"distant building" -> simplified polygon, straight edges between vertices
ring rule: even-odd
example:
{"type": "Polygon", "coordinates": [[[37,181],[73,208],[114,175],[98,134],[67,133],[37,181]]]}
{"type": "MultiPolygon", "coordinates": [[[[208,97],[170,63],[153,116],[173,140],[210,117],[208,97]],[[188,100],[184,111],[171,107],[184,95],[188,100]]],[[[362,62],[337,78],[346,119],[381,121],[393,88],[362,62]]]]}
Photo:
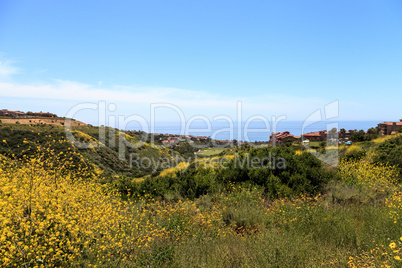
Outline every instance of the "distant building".
{"type": "Polygon", "coordinates": [[[0,109],[0,116],[19,117],[27,117],[25,118],[34,117],[55,117],[53,118],[59,117],[55,114],[47,112],[45,113],[41,111],[42,112],[37,113],[29,112],[25,113],[20,111],[10,111],[6,109],[2,109],[1,111],[0,109]]]}
{"type": "Polygon", "coordinates": [[[402,119],[400,119],[400,122],[387,122],[379,123],[378,126],[380,129],[380,134],[385,135],[392,135],[397,133],[400,128],[401,130],[402,126],[402,119]]]}
{"type": "Polygon", "coordinates": [[[291,134],[287,131],[285,131],[281,133],[279,132],[275,133],[273,132],[270,136],[269,144],[272,146],[275,146],[283,143],[287,141],[293,141],[299,139],[300,137],[295,136],[291,134]]]}
{"type": "Polygon", "coordinates": [[[302,135],[302,140],[306,140],[307,139],[311,141],[325,141],[327,138],[328,132],[324,130],[319,131],[307,133],[302,135]]]}
{"type": "Polygon", "coordinates": [[[25,116],[25,113],[24,112],[16,111],[10,111],[6,109],[2,109],[1,111],[0,109],[0,116],[5,116],[16,117],[20,117],[25,116]]]}
{"type": "Polygon", "coordinates": [[[337,132],[339,133],[339,137],[347,140],[351,138],[351,136],[356,132],[353,130],[349,130],[350,131],[346,131],[344,134],[344,136],[341,132],[337,132]]]}
{"type": "Polygon", "coordinates": [[[312,132],[308,133],[302,135],[302,140],[317,141],[326,141],[326,140],[334,142],[340,140],[347,140],[351,138],[351,137],[355,132],[354,130],[350,130],[346,131],[343,133],[339,131],[332,133],[325,130],[321,130],[321,131],[312,132]]]}

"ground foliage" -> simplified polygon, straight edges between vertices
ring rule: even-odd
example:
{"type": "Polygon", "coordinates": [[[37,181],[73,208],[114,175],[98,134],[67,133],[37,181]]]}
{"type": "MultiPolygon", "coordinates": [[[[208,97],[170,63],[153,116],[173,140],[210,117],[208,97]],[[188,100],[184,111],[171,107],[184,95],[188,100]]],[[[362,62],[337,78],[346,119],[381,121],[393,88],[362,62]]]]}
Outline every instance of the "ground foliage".
{"type": "Polygon", "coordinates": [[[223,166],[198,163],[186,165],[172,173],[139,180],[125,174],[116,175],[106,184],[103,170],[70,143],[60,133],[30,132],[27,128],[20,133],[2,128],[0,144],[0,266],[5,267],[274,267],[400,267],[402,262],[401,238],[402,192],[399,184],[401,167],[397,155],[401,144],[399,136],[379,142],[373,140],[373,147],[358,144],[366,153],[357,157],[342,157],[338,168],[328,167],[308,153],[290,147],[238,150],[223,166]],[[236,166],[236,161],[242,162],[248,157],[267,158],[266,167],[274,155],[285,159],[286,167],[272,168],[236,166]]]}

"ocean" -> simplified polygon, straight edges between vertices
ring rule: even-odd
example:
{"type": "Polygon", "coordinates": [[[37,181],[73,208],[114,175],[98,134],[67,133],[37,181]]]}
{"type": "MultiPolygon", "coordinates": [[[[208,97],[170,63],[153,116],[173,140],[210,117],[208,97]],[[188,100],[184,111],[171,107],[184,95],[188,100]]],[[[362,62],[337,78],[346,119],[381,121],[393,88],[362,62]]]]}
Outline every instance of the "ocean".
{"type": "Polygon", "coordinates": [[[270,122],[254,121],[248,124],[245,121],[240,124],[236,122],[231,123],[224,120],[203,122],[205,121],[194,121],[189,124],[181,124],[178,122],[156,122],[152,128],[146,129],[142,129],[138,126],[132,125],[128,125],[126,129],[129,130],[141,130],[150,133],[172,134],[179,135],[205,136],[220,140],[229,140],[233,139],[252,142],[259,141],[268,141],[269,137],[272,132],[279,132],[288,131],[295,136],[299,136],[303,133],[305,133],[322,130],[329,130],[335,127],[339,130],[343,128],[347,130],[359,130],[363,129],[365,131],[372,127],[376,127],[379,121],[326,121],[316,122],[294,121],[280,121],[275,125],[270,122]]]}

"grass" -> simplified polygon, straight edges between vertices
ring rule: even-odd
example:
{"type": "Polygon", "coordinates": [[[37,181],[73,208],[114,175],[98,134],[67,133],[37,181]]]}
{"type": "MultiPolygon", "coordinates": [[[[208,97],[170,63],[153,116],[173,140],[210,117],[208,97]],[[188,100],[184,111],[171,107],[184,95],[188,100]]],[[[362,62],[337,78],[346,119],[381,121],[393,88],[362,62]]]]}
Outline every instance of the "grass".
{"type": "Polygon", "coordinates": [[[226,150],[223,148],[209,148],[207,149],[202,150],[196,154],[199,156],[204,157],[206,157],[217,156],[218,155],[224,151],[226,150]]]}
{"type": "MultiPolygon", "coordinates": [[[[215,214],[209,214],[210,218],[216,222],[206,227],[196,224],[194,229],[195,220],[201,215],[211,213],[209,206],[198,206],[199,213],[184,208],[192,205],[186,201],[177,207],[150,205],[147,210],[154,211],[152,223],[170,230],[170,238],[160,240],[156,239],[137,252],[138,257],[134,263],[115,263],[115,266],[135,267],[139,266],[156,267],[335,267],[346,267],[350,259],[374,248],[379,245],[387,247],[390,242],[390,238],[399,239],[401,224],[396,223],[389,217],[387,209],[380,205],[358,204],[342,206],[330,202],[324,198],[315,201],[307,199],[283,200],[278,201],[273,204],[253,203],[243,202],[232,207],[242,211],[258,210],[260,217],[256,218],[256,213],[241,213],[234,217],[248,222],[245,228],[259,226],[258,231],[250,232],[241,232],[232,224],[226,224],[224,204],[237,198],[232,195],[210,197],[215,214]],[[160,215],[157,211],[168,209],[169,213],[160,215]],[[221,233],[214,232],[215,228],[221,228],[221,233]]],[[[111,263],[105,262],[100,266],[107,267],[111,263]]],[[[244,191],[252,196],[252,192],[244,191]]]]}
{"type": "Polygon", "coordinates": [[[358,254],[363,249],[369,249],[375,246],[374,241],[387,243],[387,236],[378,230],[393,229],[393,234],[398,237],[394,224],[390,222],[380,208],[373,208],[368,206],[355,209],[341,208],[330,210],[325,210],[321,207],[311,208],[301,207],[302,213],[288,213],[281,217],[301,217],[291,224],[280,224],[279,218],[275,221],[272,227],[266,229],[259,234],[245,237],[233,235],[214,239],[202,243],[193,240],[185,243],[185,247],[180,245],[176,251],[177,267],[228,267],[345,267],[349,261],[349,257],[358,254]],[[191,261],[187,262],[188,257],[191,261]]]}
{"type": "Polygon", "coordinates": [[[310,141],[309,146],[316,147],[320,147],[320,145],[321,141],[310,141]]]}

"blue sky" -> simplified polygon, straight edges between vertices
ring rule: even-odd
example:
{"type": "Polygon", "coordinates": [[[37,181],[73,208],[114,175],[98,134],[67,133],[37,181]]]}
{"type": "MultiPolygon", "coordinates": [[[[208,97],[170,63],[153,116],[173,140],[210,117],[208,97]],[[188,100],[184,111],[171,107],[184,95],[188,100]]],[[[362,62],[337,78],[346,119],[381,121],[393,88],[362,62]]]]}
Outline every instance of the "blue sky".
{"type": "MultiPolygon", "coordinates": [[[[402,1],[295,1],[197,1],[193,0],[179,1],[170,0],[152,1],[15,1],[1,0],[0,6],[0,108],[27,111],[48,111],[66,115],[72,106],[85,102],[97,103],[102,100],[116,105],[116,114],[127,115],[137,114],[149,119],[150,103],[170,103],[182,110],[186,117],[198,114],[210,117],[218,115],[236,115],[236,102],[241,100],[244,116],[261,115],[266,117],[286,115],[289,120],[304,120],[315,111],[334,101],[339,100],[339,120],[396,120],[402,117],[402,1]]],[[[93,114],[86,112],[76,113],[77,118],[96,124],[93,114]]],[[[167,110],[159,114],[161,120],[172,120],[175,113],[167,110]]]]}

